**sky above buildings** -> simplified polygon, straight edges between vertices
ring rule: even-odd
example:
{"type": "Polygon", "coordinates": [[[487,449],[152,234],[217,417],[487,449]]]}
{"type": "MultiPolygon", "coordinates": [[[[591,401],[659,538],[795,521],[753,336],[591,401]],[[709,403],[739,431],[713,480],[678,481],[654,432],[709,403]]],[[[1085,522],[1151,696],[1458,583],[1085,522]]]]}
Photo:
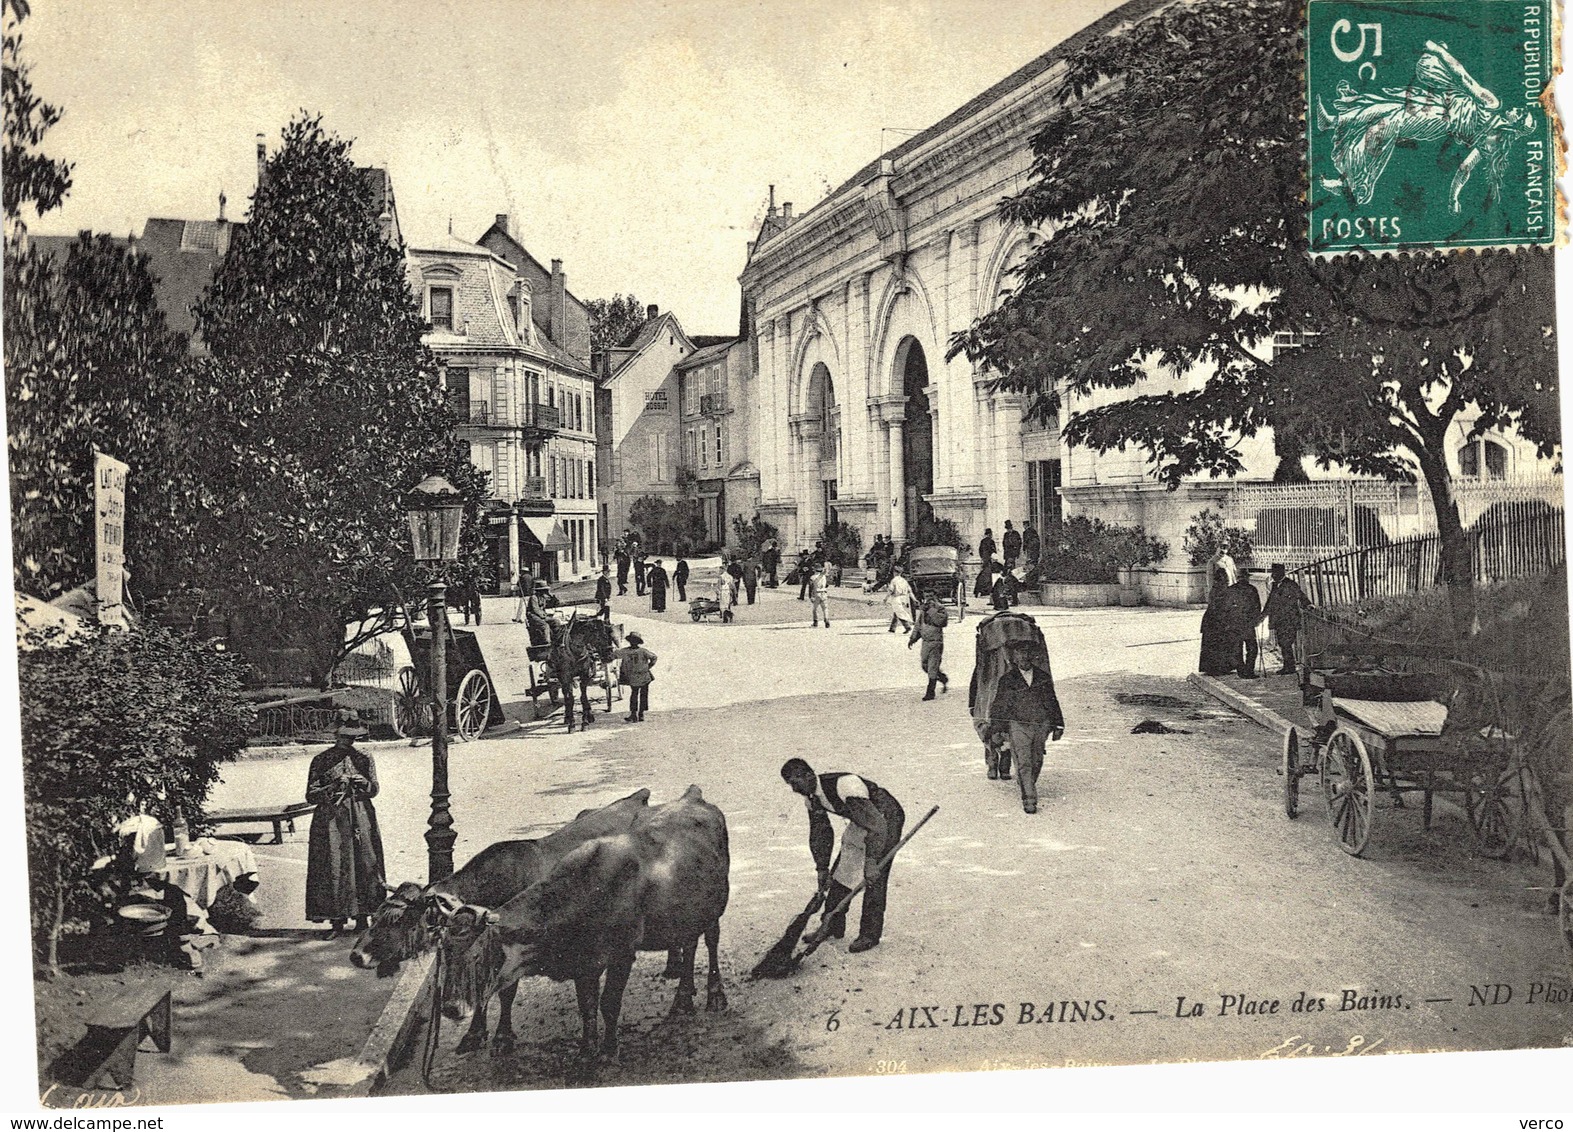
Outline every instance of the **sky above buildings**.
{"type": "Polygon", "coordinates": [[[1117,0],[805,0],[769,4],[731,0],[493,0],[327,3],[316,0],[139,0],[126,4],[35,0],[23,39],[37,92],[66,111],[44,149],[75,164],[74,187],[64,207],[35,225],[35,232],[139,232],[148,217],[215,218],[222,190],[232,218],[243,216],[255,184],[255,134],[264,133],[271,150],[288,119],[302,108],[323,114],[326,127],[354,142],[355,161],[390,169],[406,239],[415,246],[448,232],[473,241],[503,212],[538,260],[564,259],[570,288],[583,299],[630,292],[677,314],[691,333],[732,333],[738,321],[738,276],[772,184],[801,214],[879,153],[941,117],[1114,6],[1117,0]]]}

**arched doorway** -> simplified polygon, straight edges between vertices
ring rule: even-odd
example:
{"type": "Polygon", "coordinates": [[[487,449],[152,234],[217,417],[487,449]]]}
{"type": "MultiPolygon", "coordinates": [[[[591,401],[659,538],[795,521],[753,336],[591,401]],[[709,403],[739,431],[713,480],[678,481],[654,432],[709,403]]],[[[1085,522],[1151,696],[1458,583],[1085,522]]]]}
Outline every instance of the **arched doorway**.
{"type": "Polygon", "coordinates": [[[807,409],[816,423],[819,438],[817,466],[810,469],[812,481],[811,489],[815,494],[815,518],[821,526],[838,518],[834,504],[837,494],[837,468],[839,441],[839,419],[834,382],[827,365],[819,361],[810,372],[807,409]]]}
{"type": "Polygon", "coordinates": [[[932,507],[924,497],[934,491],[934,480],[931,405],[926,391],[929,377],[924,351],[915,338],[907,337],[898,347],[896,360],[905,399],[905,412],[902,445],[905,529],[909,539],[915,536],[920,524],[932,516],[932,507]]]}

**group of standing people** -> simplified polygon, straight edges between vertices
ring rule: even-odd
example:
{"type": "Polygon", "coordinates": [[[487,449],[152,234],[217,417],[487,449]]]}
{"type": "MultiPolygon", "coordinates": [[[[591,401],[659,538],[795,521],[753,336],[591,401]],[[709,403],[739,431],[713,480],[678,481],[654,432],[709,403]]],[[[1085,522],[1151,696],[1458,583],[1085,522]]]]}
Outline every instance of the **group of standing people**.
{"type": "Polygon", "coordinates": [[[1233,674],[1245,679],[1256,678],[1259,658],[1257,626],[1266,619],[1281,653],[1280,675],[1296,674],[1298,637],[1302,622],[1302,612],[1311,603],[1297,583],[1288,576],[1283,563],[1271,565],[1271,582],[1265,606],[1254,582],[1226,555],[1214,567],[1211,594],[1203,616],[1199,672],[1213,676],[1233,674]]]}
{"type": "Polygon", "coordinates": [[[1001,545],[996,544],[992,528],[986,528],[978,546],[981,564],[973,592],[973,596],[987,599],[995,610],[1001,611],[1018,604],[1021,579],[1016,575],[1034,567],[1041,557],[1041,538],[1030,522],[1025,523],[1021,532],[1014,529],[1013,522],[1007,518],[1001,545]]]}

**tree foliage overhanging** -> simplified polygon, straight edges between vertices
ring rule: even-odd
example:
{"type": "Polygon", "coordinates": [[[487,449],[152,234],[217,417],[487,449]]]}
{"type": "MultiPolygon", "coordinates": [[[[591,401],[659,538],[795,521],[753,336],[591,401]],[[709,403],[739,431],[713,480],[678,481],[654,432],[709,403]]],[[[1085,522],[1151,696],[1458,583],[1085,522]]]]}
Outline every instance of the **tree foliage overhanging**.
{"type": "Polygon", "coordinates": [[[1305,233],[1305,154],[1299,0],[1203,0],[1165,9],[1116,35],[1101,37],[1068,60],[1062,111],[1035,138],[1031,185],[1002,204],[1003,217],[1048,236],[1031,251],[1001,306],[955,337],[950,347],[994,373],[999,387],[1028,394],[1031,414],[1053,420],[1066,397],[1066,440],[1102,452],[1134,444],[1148,451],[1157,478],[1172,486],[1195,474],[1232,475],[1243,469],[1237,442],[1270,427],[1291,479],[1303,455],[1359,473],[1427,480],[1455,577],[1463,544],[1449,484],[1444,437],[1465,406],[1479,407],[1479,430],[1511,424],[1549,456],[1560,437],[1551,256],[1500,252],[1310,260],[1305,233]],[[1264,347],[1280,330],[1308,336],[1303,347],[1273,354],[1264,347]],[[1125,391],[1126,398],[1090,406],[1083,399],[1107,390],[1125,391]]]}
{"type": "Polygon", "coordinates": [[[488,484],[453,437],[435,358],[420,341],[424,328],[406,276],[403,249],[385,239],[367,180],[349,159],[349,143],[326,134],[317,118],[303,114],[292,122],[197,314],[208,355],[190,358],[185,340],[166,329],[144,259],[103,236],[77,242],[63,258],[13,247],[6,257],[6,385],[17,586],[49,597],[93,578],[92,451],[96,447],[130,463],[127,540],[133,598],[177,618],[205,609],[228,618],[242,648],[281,648],[301,656],[306,677],[324,683],[345,647],[346,623],[374,632],[388,627],[387,611],[418,598],[428,573],[412,563],[402,497],[424,475],[440,471],[466,497],[466,521],[454,581],[474,580],[483,537],[480,509],[488,484]]]}
{"type": "Polygon", "coordinates": [[[590,319],[591,350],[596,354],[617,346],[639,331],[647,320],[647,311],[635,295],[617,293],[610,299],[591,299],[584,304],[590,319]]]}

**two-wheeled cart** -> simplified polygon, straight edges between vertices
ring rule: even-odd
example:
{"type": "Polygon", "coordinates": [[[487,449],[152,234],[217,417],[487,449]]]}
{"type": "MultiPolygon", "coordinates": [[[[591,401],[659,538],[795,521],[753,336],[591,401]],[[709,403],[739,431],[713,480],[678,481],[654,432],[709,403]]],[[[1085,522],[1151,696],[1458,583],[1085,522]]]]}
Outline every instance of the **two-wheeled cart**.
{"type": "Polygon", "coordinates": [[[1500,726],[1500,678],[1465,665],[1400,656],[1350,640],[1336,641],[1336,622],[1307,620],[1309,651],[1301,669],[1301,687],[1308,727],[1291,726],[1284,737],[1281,758],[1284,810],[1291,819],[1299,814],[1300,779],[1315,776],[1336,840],[1345,853],[1363,855],[1378,819],[1379,799],[1390,798],[1392,809],[1404,809],[1404,795],[1421,794],[1424,825],[1430,829],[1435,795],[1458,794],[1482,854],[1505,858],[1528,829],[1526,805],[1534,784],[1510,734],[1500,726]]]}
{"type": "MultiPolygon", "coordinates": [[[[496,687],[474,632],[455,629],[446,620],[446,678],[450,733],[467,742],[477,738],[489,727],[498,726],[506,721],[496,687]]],[[[430,685],[432,632],[430,624],[415,624],[406,611],[401,611],[401,630],[411,662],[396,672],[392,718],[395,731],[404,738],[430,734],[434,699],[430,685]]]]}

